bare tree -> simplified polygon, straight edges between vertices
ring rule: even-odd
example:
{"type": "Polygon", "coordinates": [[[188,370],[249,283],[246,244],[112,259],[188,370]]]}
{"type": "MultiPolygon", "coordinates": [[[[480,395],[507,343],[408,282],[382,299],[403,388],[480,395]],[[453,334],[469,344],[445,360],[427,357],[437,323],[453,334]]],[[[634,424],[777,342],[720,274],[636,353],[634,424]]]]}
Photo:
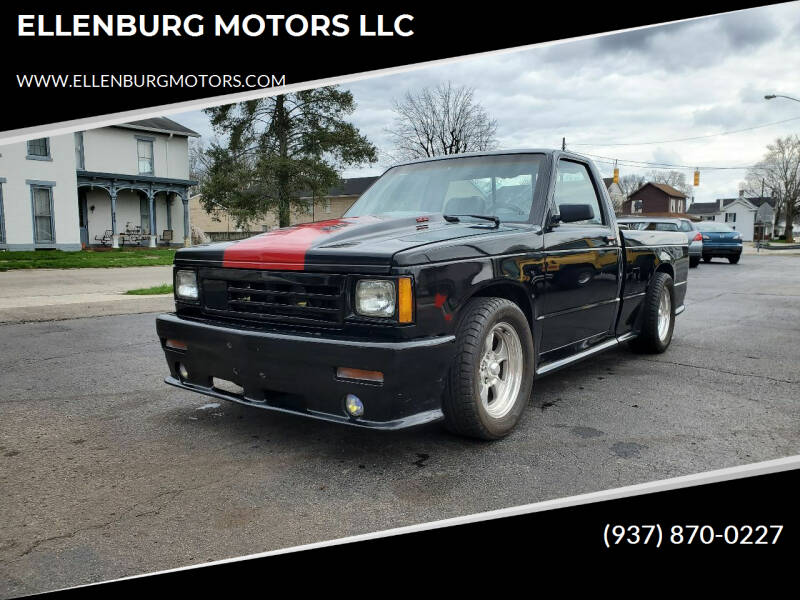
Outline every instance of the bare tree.
{"type": "Polygon", "coordinates": [[[659,170],[653,169],[646,174],[646,180],[655,183],[659,183],[668,185],[679,191],[688,197],[692,197],[692,185],[687,182],[686,174],[682,172],[673,170],[669,171],[659,170]]]}
{"type": "Polygon", "coordinates": [[[646,176],[639,174],[626,174],[619,178],[618,184],[626,199],[634,192],[641,188],[647,181],[646,176]]]}
{"type": "Polygon", "coordinates": [[[397,161],[494,149],[496,144],[497,121],[491,118],[483,106],[474,100],[474,90],[465,86],[456,87],[449,82],[412,93],[408,92],[399,100],[394,100],[393,109],[396,115],[393,125],[387,131],[396,147],[393,156],[397,161]]]}
{"type": "Polygon", "coordinates": [[[757,195],[756,190],[760,191],[763,186],[776,200],[776,220],[781,213],[785,221],[785,236],[787,242],[793,242],[793,226],[796,215],[800,212],[800,135],[791,135],[786,137],[777,139],[771,144],[767,146],[767,152],[762,160],[748,171],[745,184],[746,194],[757,195]]]}
{"type": "MultiPolygon", "coordinates": [[[[206,154],[206,148],[202,138],[190,138],[189,143],[189,178],[195,181],[198,181],[198,185],[201,185],[208,172],[208,158],[206,154]]],[[[196,186],[192,186],[190,192],[194,195],[197,191],[196,186]]]]}

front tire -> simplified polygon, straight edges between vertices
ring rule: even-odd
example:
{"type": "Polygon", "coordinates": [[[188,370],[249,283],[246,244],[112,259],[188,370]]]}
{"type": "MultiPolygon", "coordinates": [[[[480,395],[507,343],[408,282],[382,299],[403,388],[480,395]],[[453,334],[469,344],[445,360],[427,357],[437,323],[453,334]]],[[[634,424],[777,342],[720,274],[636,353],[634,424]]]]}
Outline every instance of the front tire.
{"type": "Polygon", "coordinates": [[[730,264],[736,264],[738,263],[740,259],[740,255],[736,255],[738,256],[734,256],[728,257],[728,260],[730,264]]]}
{"type": "Polygon", "coordinates": [[[690,257],[690,268],[695,268],[699,265],[700,261],[700,257],[690,257]]]}
{"type": "Polygon", "coordinates": [[[449,371],[447,384],[443,397],[443,409],[446,427],[455,434],[489,440],[495,440],[508,435],[520,419],[530,396],[533,379],[534,350],[530,326],[523,312],[515,303],[503,298],[483,297],[473,299],[464,307],[456,338],[457,347],[454,362],[449,371]]]}
{"type": "Polygon", "coordinates": [[[650,353],[663,353],[670,344],[674,328],[674,305],[673,280],[671,276],[663,272],[656,272],[645,296],[642,308],[642,321],[640,333],[632,342],[632,347],[639,352],[650,353]]]}

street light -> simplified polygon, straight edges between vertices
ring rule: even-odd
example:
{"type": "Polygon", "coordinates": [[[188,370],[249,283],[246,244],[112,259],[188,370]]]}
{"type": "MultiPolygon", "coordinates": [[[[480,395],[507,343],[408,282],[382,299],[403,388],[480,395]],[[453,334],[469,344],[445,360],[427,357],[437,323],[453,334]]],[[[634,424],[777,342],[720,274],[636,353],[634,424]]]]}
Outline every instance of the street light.
{"type": "Polygon", "coordinates": [[[800,102],[800,99],[794,98],[789,96],[776,94],[772,94],[770,95],[766,95],[765,94],[764,99],[769,100],[780,97],[780,98],[784,98],[799,102],[800,102]]]}

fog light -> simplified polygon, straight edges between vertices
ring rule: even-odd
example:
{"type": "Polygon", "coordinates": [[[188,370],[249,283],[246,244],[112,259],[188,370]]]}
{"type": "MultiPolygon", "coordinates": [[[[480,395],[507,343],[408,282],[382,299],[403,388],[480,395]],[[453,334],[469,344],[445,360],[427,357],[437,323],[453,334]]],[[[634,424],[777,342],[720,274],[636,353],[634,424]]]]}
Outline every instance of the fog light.
{"type": "Polygon", "coordinates": [[[364,408],[363,404],[360,399],[356,396],[352,394],[347,394],[345,401],[346,410],[350,416],[357,417],[362,416],[364,412],[364,408]]]}
{"type": "Polygon", "coordinates": [[[182,379],[188,379],[189,377],[189,373],[186,367],[183,363],[179,363],[178,370],[179,374],[182,379]]]}

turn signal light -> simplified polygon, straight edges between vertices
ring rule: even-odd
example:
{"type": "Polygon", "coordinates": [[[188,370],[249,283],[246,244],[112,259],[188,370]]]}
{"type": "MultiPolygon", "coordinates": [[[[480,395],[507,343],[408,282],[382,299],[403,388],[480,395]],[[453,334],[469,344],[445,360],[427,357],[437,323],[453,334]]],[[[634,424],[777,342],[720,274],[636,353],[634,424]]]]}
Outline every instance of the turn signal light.
{"type": "Polygon", "coordinates": [[[398,281],[398,322],[403,323],[411,323],[413,316],[413,293],[412,289],[411,278],[407,277],[401,277],[398,281]]]}
{"type": "Polygon", "coordinates": [[[384,379],[383,373],[379,371],[373,371],[351,368],[338,367],[336,372],[337,378],[344,379],[348,379],[368,381],[378,383],[383,383],[384,379]]]}
{"type": "Polygon", "coordinates": [[[188,347],[186,343],[175,339],[167,339],[165,343],[165,347],[172,349],[185,351],[188,347]]]}

